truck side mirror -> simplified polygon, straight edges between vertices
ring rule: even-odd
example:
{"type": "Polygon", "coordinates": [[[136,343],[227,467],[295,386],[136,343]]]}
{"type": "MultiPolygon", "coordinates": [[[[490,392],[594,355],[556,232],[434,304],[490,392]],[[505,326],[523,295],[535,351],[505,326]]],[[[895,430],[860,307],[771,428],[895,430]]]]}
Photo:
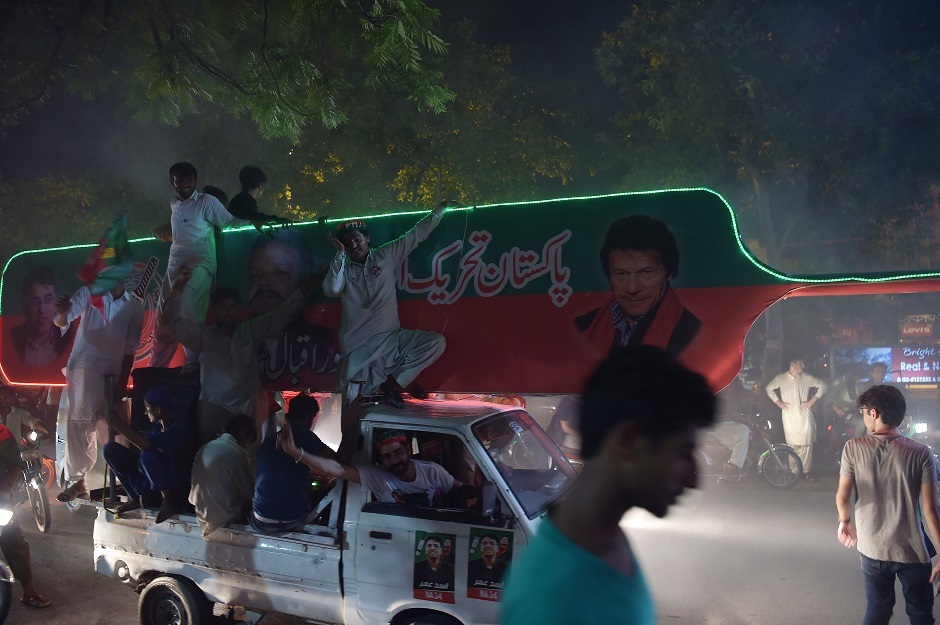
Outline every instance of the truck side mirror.
{"type": "Polygon", "coordinates": [[[480,487],[480,491],[481,513],[484,518],[493,520],[497,512],[497,493],[495,484],[491,481],[484,481],[480,487]]]}

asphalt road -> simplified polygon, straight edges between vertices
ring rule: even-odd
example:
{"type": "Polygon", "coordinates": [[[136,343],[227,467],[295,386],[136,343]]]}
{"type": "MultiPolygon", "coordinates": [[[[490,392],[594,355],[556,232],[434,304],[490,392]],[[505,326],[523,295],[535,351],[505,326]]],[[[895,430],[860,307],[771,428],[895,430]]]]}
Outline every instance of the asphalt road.
{"type": "MultiPolygon", "coordinates": [[[[790,491],[776,491],[753,478],[736,485],[702,484],[703,488],[685,496],[666,519],[659,520],[643,512],[629,513],[624,522],[658,603],[661,623],[672,625],[791,625],[801,623],[836,625],[861,623],[865,602],[857,552],[846,549],[836,541],[835,475],[824,475],[815,483],[802,482],[790,491]]],[[[137,595],[122,584],[94,573],[92,557],[92,508],[71,512],[54,501],[52,532],[40,535],[25,508],[18,509],[18,518],[31,545],[37,588],[54,602],[45,610],[30,609],[15,602],[7,622],[11,625],[123,625],[136,622],[137,595]]],[[[265,615],[259,625],[301,625],[305,620],[283,615],[265,615]]],[[[903,601],[899,598],[895,619],[904,622],[903,601]]]]}
{"type": "MultiPolygon", "coordinates": [[[[834,500],[838,477],[834,474],[820,476],[818,482],[800,482],[792,490],[776,491],[755,477],[737,485],[706,483],[701,490],[689,493],[665,520],[640,512],[629,512],[623,523],[632,540],[659,606],[660,623],[672,625],[792,625],[798,623],[836,625],[862,623],[866,603],[858,553],[841,545],[836,538],[837,516],[834,500]]],[[[907,622],[899,591],[894,620],[907,622]]]]}

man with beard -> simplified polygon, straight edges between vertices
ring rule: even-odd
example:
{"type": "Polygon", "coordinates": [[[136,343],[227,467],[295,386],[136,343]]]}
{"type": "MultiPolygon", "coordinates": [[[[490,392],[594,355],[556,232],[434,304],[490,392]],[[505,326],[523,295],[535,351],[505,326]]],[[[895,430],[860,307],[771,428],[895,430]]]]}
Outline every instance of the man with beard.
{"type": "MultiPolygon", "coordinates": [[[[191,269],[191,277],[180,295],[179,311],[182,318],[199,323],[204,322],[217,268],[215,229],[250,224],[245,220],[239,219],[230,214],[221,202],[210,194],[196,192],[197,170],[191,163],[181,162],[173,165],[169,171],[170,182],[177,194],[170,203],[171,220],[154,229],[153,234],[160,241],[171,243],[166,273],[162,289],[162,297],[166,300],[182,266],[191,269]]],[[[178,342],[162,325],[158,317],[152,345],[152,367],[164,367],[169,364],[177,348],[178,342]]],[[[186,364],[191,366],[197,363],[197,355],[184,345],[186,364]]]]}
{"type": "MultiPolygon", "coordinates": [[[[335,236],[328,237],[337,251],[322,285],[326,296],[342,298],[342,317],[339,334],[342,357],[340,368],[340,390],[348,400],[359,392],[364,395],[381,393],[385,402],[399,408],[403,407],[402,393],[424,369],[436,361],[444,351],[445,339],[440,333],[400,328],[395,272],[415,248],[429,237],[440,221],[448,202],[444,201],[406,233],[393,241],[372,248],[369,232],[363,221],[354,221],[342,224],[335,236]],[[350,390],[351,385],[357,387],[355,391],[350,390]]],[[[425,390],[415,386],[410,393],[414,398],[427,398],[425,390]]]]}
{"type": "MultiPolygon", "coordinates": [[[[307,279],[311,285],[319,282],[323,272],[313,270],[313,255],[309,244],[297,231],[282,230],[268,234],[259,235],[252,244],[247,273],[247,293],[248,303],[255,317],[272,311],[284,302],[307,279]]],[[[264,341],[260,346],[262,371],[267,380],[277,380],[276,386],[319,386],[319,376],[325,376],[323,383],[335,384],[337,352],[335,331],[325,326],[309,321],[299,311],[295,318],[277,335],[264,341]],[[301,349],[309,355],[303,366],[303,371],[293,371],[284,364],[290,362],[292,353],[300,353],[301,349]],[[294,379],[282,379],[295,375],[301,382],[294,379]]]]}
{"type": "Polygon", "coordinates": [[[377,433],[375,447],[381,466],[371,466],[343,464],[331,459],[309,454],[295,445],[289,428],[283,428],[278,436],[279,446],[296,462],[305,464],[316,472],[362,485],[370,490],[378,502],[407,504],[426,507],[431,506],[436,496],[464,488],[463,484],[452,476],[442,467],[434,462],[415,460],[411,457],[410,441],[404,432],[394,430],[377,433]]]}

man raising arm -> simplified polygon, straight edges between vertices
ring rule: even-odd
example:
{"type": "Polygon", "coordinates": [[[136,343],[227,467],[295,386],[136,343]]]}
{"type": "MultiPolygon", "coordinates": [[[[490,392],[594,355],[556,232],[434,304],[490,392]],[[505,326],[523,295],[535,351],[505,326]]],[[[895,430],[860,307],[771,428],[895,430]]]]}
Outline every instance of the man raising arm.
{"type": "MultiPolygon", "coordinates": [[[[318,473],[346,480],[369,488],[379,502],[404,503],[421,506],[430,506],[436,494],[447,494],[464,487],[462,483],[454,478],[441,465],[431,462],[412,459],[407,435],[400,431],[388,431],[379,435],[375,445],[382,467],[344,464],[335,460],[309,454],[295,446],[289,427],[282,429],[278,436],[278,443],[281,449],[297,462],[301,462],[318,473]]],[[[348,429],[353,429],[344,421],[344,441],[347,440],[348,429]]]]}

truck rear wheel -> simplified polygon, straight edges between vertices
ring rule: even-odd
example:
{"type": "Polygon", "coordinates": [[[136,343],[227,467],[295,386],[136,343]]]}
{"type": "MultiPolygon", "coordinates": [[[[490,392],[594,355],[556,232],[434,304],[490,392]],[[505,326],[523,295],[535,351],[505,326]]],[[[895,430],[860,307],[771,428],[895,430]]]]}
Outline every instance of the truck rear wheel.
{"type": "Polygon", "coordinates": [[[211,621],[208,600],[195,584],[189,580],[167,576],[161,576],[147,584],[140,596],[139,605],[140,625],[205,625],[211,621]]]}

